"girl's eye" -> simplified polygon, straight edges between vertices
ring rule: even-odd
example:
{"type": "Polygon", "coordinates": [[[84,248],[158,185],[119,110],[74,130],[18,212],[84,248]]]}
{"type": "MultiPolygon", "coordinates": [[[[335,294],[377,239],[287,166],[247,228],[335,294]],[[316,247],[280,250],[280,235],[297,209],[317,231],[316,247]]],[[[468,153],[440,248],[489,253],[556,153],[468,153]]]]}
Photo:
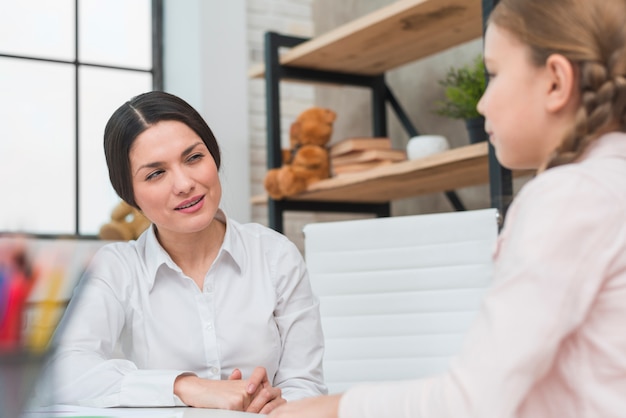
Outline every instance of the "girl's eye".
{"type": "Polygon", "coordinates": [[[153,180],[159,177],[163,172],[162,170],[156,170],[158,171],[151,172],[146,178],[147,181],[153,180]]]}

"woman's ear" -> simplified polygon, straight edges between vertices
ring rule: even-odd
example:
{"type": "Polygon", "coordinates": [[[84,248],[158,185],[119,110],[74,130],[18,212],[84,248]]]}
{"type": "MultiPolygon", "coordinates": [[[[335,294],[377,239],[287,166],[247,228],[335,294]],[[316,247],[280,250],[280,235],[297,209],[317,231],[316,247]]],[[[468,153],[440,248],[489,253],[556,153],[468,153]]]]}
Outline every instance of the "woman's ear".
{"type": "Polygon", "coordinates": [[[572,63],[562,55],[558,54],[551,54],[546,61],[546,68],[551,84],[547,96],[546,109],[550,112],[558,112],[564,109],[571,101],[575,97],[576,75],[572,63]]]}

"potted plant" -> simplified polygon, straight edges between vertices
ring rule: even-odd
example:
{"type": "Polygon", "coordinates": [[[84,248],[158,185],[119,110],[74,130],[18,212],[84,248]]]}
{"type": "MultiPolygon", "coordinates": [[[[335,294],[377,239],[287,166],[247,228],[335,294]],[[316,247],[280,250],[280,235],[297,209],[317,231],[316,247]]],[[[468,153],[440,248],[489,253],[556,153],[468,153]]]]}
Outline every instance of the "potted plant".
{"type": "Polygon", "coordinates": [[[444,87],[445,99],[436,102],[435,114],[452,118],[465,120],[471,143],[475,143],[487,140],[487,135],[484,130],[484,117],[478,113],[476,106],[485,90],[486,84],[485,70],[482,55],[478,55],[471,64],[467,64],[457,68],[450,68],[443,79],[439,80],[439,84],[444,87]]]}

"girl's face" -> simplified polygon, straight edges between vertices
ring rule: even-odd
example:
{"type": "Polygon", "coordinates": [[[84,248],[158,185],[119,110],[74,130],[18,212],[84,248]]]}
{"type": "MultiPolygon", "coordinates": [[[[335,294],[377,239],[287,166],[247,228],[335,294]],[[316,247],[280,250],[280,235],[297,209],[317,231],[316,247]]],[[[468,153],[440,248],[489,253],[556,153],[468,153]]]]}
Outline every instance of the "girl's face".
{"type": "Polygon", "coordinates": [[[553,87],[550,71],[545,67],[538,67],[531,62],[529,48],[506,31],[490,23],[485,35],[484,51],[485,65],[490,78],[487,88],[477,107],[479,112],[487,118],[485,128],[495,149],[497,158],[502,165],[511,169],[537,169],[549,157],[562,138],[562,133],[555,132],[555,125],[552,112],[548,110],[547,101],[548,95],[553,87]]]}
{"type": "Polygon", "coordinates": [[[138,136],[132,146],[129,155],[133,188],[136,202],[143,212],[157,227],[161,236],[165,234],[192,233],[202,231],[210,225],[218,209],[221,196],[221,187],[215,162],[203,141],[190,127],[180,121],[161,121],[147,129],[138,136]]]}

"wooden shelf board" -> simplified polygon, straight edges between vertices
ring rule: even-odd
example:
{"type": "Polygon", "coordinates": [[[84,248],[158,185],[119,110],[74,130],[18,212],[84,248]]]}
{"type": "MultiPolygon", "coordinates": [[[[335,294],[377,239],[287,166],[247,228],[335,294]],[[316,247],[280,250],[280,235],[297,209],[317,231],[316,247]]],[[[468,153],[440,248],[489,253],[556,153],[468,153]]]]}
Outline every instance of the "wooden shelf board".
{"type": "MultiPolygon", "coordinates": [[[[347,174],[320,181],[311,185],[305,192],[288,198],[289,200],[308,201],[323,201],[371,203],[381,203],[414,196],[457,189],[470,186],[488,183],[488,143],[484,142],[450,150],[417,160],[409,160],[375,168],[364,172],[347,174]]],[[[252,200],[252,204],[263,204],[267,202],[267,196],[255,196],[252,200]]],[[[514,175],[531,175],[532,171],[514,172],[514,175]]]]}
{"type": "MultiPolygon", "coordinates": [[[[481,0],[399,0],[389,5],[294,47],[281,55],[280,61],[282,65],[304,68],[364,75],[376,75],[427,56],[478,38],[482,36],[482,11],[481,0]]],[[[264,77],[264,65],[258,65],[249,70],[249,77],[254,78],[264,77]]]]}

